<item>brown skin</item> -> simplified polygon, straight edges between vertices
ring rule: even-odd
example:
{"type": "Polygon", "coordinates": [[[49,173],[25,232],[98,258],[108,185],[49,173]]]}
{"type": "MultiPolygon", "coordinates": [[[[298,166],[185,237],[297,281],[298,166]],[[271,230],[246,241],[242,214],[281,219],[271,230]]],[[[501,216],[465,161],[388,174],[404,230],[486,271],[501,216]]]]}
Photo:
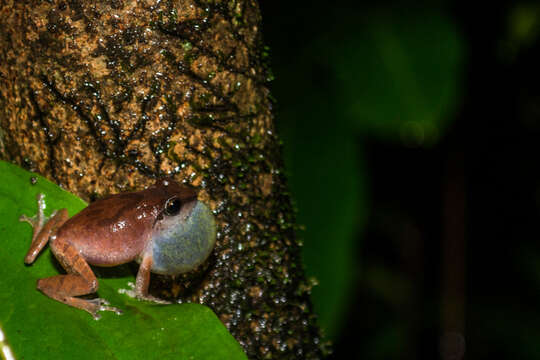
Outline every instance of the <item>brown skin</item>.
{"type": "Polygon", "coordinates": [[[37,288],[47,296],[71,306],[88,311],[95,319],[99,318],[98,312],[105,310],[118,312],[117,308],[109,307],[103,299],[86,300],[74,297],[97,292],[98,282],[89,265],[106,266],[115,266],[137,260],[141,263],[136,279],[135,294],[137,298],[159,302],[165,302],[148,294],[148,290],[153,260],[151,246],[153,225],[162,217],[167,201],[173,198],[180,199],[182,204],[189,204],[196,200],[196,192],[171,180],[159,180],[154,186],[142,191],[115,195],[96,201],[69,220],[67,210],[63,209],[53,214],[47,223],[43,224],[43,196],[38,197],[39,211],[35,220],[25,216],[21,217],[21,221],[28,221],[34,228],[34,234],[30,248],[25,258],[25,263],[31,264],[49,240],[53,253],[68,274],[38,280],[37,288]]]}

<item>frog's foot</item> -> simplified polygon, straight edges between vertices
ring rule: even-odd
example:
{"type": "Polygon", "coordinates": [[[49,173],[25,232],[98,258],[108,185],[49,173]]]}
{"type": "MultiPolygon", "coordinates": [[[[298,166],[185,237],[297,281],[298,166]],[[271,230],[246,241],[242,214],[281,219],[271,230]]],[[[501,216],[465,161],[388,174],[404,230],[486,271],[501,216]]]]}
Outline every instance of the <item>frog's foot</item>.
{"type": "MultiPolygon", "coordinates": [[[[32,226],[34,234],[33,241],[37,235],[41,230],[44,224],[47,219],[44,214],[44,210],[46,206],[44,200],[44,194],[41,193],[36,195],[38,211],[36,215],[31,217],[23,214],[19,217],[19,221],[24,222],[28,222],[32,226]]],[[[55,215],[54,212],[51,217],[55,215]]]]}
{"type": "Polygon", "coordinates": [[[128,295],[129,297],[136,298],[136,299],[149,301],[161,304],[171,304],[171,302],[152,296],[148,294],[144,295],[142,294],[138,294],[135,289],[135,284],[132,282],[128,282],[127,286],[131,288],[129,289],[119,289],[118,292],[122,294],[128,295]]]}
{"type": "Polygon", "coordinates": [[[66,209],[62,209],[58,211],[54,211],[48,220],[43,211],[45,207],[44,198],[44,194],[38,194],[37,197],[38,207],[38,211],[36,215],[32,217],[29,217],[25,215],[20,216],[19,220],[22,222],[28,222],[33,228],[32,242],[24,260],[26,264],[32,264],[40,252],[48,242],[50,237],[55,234],[57,230],[68,218],[68,214],[66,209]]]}
{"type": "Polygon", "coordinates": [[[149,295],[145,295],[139,294],[138,296],[137,294],[137,299],[142,300],[153,302],[160,304],[172,304],[172,302],[165,300],[149,295]]]}
{"type": "Polygon", "coordinates": [[[137,298],[137,296],[135,290],[135,286],[133,282],[128,282],[127,284],[129,288],[127,289],[118,289],[118,293],[127,295],[128,296],[132,298],[137,298]]]}
{"type": "Polygon", "coordinates": [[[101,316],[99,313],[101,311],[112,311],[116,313],[117,315],[121,315],[123,313],[120,309],[110,306],[109,307],[110,303],[104,299],[100,298],[93,298],[95,299],[85,300],[91,305],[85,308],[85,310],[86,310],[92,315],[95,320],[99,320],[101,316]]]}

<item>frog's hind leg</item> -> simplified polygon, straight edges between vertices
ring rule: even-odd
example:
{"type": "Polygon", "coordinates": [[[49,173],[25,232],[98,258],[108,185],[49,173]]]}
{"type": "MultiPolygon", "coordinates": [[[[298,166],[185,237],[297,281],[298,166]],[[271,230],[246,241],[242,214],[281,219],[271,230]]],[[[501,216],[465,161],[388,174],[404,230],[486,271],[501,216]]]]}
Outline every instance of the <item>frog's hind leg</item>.
{"type": "Polygon", "coordinates": [[[69,217],[67,210],[63,209],[53,212],[48,221],[43,212],[45,206],[43,194],[37,194],[38,212],[34,217],[30,217],[23,215],[18,219],[21,221],[28,222],[33,228],[33,235],[31,244],[24,260],[26,264],[30,264],[34,261],[51,237],[61,225],[67,221],[69,217]]]}
{"type": "Polygon", "coordinates": [[[99,319],[98,311],[114,311],[120,314],[120,310],[113,307],[109,307],[107,302],[101,299],[93,299],[89,300],[75,297],[95,293],[98,288],[98,282],[90,267],[77,250],[65,240],[56,238],[51,243],[51,249],[58,260],[67,273],[66,275],[59,275],[38,280],[36,288],[46,295],[56,300],[66,304],[89,312],[95,319],[99,319]]]}

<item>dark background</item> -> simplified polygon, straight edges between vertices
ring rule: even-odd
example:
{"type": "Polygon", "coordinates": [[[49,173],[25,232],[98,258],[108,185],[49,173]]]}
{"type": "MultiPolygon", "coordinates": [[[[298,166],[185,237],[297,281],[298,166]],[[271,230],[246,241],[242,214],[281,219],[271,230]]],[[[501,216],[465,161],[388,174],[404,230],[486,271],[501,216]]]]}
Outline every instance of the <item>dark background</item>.
{"type": "Polygon", "coordinates": [[[269,84],[276,99],[275,112],[300,223],[306,228],[298,234],[303,241],[305,270],[314,283],[313,302],[328,341],[333,343],[333,358],[408,359],[461,358],[480,359],[489,357],[540,359],[540,247],[538,225],[540,197],[539,147],[540,133],[540,5],[534,2],[473,5],[469,2],[434,2],[421,6],[416,2],[315,1],[261,1],[264,41],[269,47],[269,56],[275,79],[269,84]]]}

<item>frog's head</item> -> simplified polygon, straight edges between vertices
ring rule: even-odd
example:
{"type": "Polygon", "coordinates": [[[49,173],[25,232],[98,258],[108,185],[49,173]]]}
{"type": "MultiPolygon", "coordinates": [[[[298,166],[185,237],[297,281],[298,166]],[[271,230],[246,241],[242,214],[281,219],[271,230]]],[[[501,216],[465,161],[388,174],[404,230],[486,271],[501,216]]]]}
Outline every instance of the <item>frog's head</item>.
{"type": "Polygon", "coordinates": [[[205,204],[197,200],[196,193],[193,189],[180,185],[173,181],[167,180],[160,183],[167,195],[166,199],[162,205],[160,213],[157,217],[153,227],[152,238],[152,247],[153,261],[152,272],[169,275],[177,275],[194,269],[208,258],[215,244],[216,238],[216,224],[213,214],[205,204]]]}

